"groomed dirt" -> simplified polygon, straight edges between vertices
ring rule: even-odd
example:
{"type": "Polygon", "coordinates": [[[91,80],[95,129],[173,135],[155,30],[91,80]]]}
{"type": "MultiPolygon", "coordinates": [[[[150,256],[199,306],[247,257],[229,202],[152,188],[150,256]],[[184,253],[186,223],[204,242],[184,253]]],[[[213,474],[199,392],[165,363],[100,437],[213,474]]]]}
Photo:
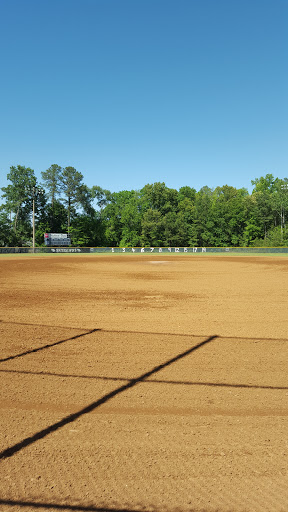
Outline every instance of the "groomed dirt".
{"type": "Polygon", "coordinates": [[[1,451],[0,508],[2,512],[64,511],[98,512],[102,511],[219,512],[287,512],[288,508],[288,362],[288,257],[270,256],[142,255],[31,255],[0,257],[0,305],[1,451]]]}

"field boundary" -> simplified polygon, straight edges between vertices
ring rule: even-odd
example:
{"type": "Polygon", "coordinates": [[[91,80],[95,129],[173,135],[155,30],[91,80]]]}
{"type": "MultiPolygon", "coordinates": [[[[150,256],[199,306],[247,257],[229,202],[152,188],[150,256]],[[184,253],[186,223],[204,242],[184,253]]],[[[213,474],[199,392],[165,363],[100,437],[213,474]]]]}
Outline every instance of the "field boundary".
{"type": "Polygon", "coordinates": [[[33,249],[32,247],[0,247],[0,254],[46,254],[88,254],[141,254],[175,254],[179,253],[184,254],[205,254],[209,253],[236,254],[288,254],[288,247],[64,247],[37,247],[33,249]]]}

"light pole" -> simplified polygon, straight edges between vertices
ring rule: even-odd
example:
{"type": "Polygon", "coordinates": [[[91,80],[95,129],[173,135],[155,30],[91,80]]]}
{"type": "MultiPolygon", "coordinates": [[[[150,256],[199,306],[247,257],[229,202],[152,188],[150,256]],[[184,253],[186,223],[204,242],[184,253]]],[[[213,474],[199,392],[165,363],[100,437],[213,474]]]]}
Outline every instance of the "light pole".
{"type": "Polygon", "coordinates": [[[33,240],[32,244],[33,250],[33,254],[35,251],[35,198],[45,192],[43,188],[35,186],[33,186],[33,187],[24,189],[26,192],[31,194],[32,200],[32,236],[33,240]]]}

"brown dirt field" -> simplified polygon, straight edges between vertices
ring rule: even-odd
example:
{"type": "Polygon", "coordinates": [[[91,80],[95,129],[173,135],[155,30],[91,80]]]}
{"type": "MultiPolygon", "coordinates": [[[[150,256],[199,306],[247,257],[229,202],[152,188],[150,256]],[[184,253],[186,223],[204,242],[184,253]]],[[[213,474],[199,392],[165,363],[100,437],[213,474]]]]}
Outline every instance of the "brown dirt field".
{"type": "Polygon", "coordinates": [[[0,257],[0,307],[1,449],[0,508],[2,512],[63,511],[99,512],[103,511],[216,512],[288,512],[288,384],[287,380],[288,352],[288,257],[183,255],[142,255],[37,255],[0,257]]]}

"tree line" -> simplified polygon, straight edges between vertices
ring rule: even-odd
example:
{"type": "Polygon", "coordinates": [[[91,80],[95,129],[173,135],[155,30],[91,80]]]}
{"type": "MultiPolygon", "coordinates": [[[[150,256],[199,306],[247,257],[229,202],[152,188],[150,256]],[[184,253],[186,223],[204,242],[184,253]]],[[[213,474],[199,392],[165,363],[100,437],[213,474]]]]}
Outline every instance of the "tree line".
{"type": "Polygon", "coordinates": [[[161,247],[188,246],[209,247],[288,246],[288,229],[286,225],[286,217],[288,209],[288,178],[280,179],[270,174],[252,180],[253,189],[251,195],[246,188],[237,189],[229,185],[219,186],[214,189],[204,186],[199,191],[189,186],[183,186],[178,190],[169,188],[163,183],[146,184],[141,190],[125,190],[118,192],[112,192],[97,186],[88,187],[84,182],[84,175],[73,167],[64,167],[54,164],[41,173],[42,180],[39,184],[33,169],[19,165],[10,167],[10,171],[7,175],[8,185],[2,188],[2,203],[0,207],[0,246],[29,246],[32,242],[32,211],[34,211],[35,239],[38,246],[44,246],[44,233],[69,233],[73,246],[146,247],[161,247]]]}

